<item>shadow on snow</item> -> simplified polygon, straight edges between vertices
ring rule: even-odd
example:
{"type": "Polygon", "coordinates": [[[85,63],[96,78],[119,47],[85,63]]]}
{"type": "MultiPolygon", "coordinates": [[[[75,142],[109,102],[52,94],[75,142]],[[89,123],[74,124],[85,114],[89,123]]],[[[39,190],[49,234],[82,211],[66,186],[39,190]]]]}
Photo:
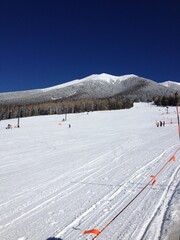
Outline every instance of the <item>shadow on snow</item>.
{"type": "Polygon", "coordinates": [[[64,239],[53,237],[51,237],[47,239],[45,240],[62,240],[64,239]]]}

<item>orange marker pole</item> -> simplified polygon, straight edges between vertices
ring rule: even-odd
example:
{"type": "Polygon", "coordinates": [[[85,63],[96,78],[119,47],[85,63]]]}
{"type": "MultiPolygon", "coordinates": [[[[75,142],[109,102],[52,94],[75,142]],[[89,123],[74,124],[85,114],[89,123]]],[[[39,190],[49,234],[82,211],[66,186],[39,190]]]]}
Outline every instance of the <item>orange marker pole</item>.
{"type": "Polygon", "coordinates": [[[152,175],[151,176],[152,180],[153,180],[151,184],[153,186],[156,182],[156,176],[152,175]]]}
{"type": "Polygon", "coordinates": [[[174,155],[173,155],[169,160],[169,162],[177,160],[176,159],[174,155]]]}

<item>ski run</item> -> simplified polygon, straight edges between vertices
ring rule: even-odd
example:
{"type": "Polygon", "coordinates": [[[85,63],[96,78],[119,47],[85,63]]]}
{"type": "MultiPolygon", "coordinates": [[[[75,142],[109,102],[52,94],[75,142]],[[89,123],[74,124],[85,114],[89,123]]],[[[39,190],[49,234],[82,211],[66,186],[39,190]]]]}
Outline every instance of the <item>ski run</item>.
{"type": "Polygon", "coordinates": [[[67,115],[67,121],[62,121],[63,115],[42,116],[25,118],[20,118],[20,128],[16,128],[17,119],[4,120],[0,121],[1,142],[0,143],[0,239],[5,240],[79,240],[92,239],[97,236],[93,233],[82,234],[86,231],[93,229],[101,230],[110,223],[96,238],[100,240],[167,240],[175,220],[174,214],[177,210],[175,206],[179,205],[180,185],[180,149],[176,112],[176,107],[169,107],[168,114],[165,108],[146,103],[135,103],[133,108],[124,110],[93,112],[67,115]],[[135,199],[135,197],[154,176],[155,184],[149,184],[135,199]],[[165,121],[165,126],[157,127],[155,121],[165,121]],[[12,124],[12,129],[6,129],[8,124],[12,124]],[[120,213],[114,220],[114,216],[120,213]]]}

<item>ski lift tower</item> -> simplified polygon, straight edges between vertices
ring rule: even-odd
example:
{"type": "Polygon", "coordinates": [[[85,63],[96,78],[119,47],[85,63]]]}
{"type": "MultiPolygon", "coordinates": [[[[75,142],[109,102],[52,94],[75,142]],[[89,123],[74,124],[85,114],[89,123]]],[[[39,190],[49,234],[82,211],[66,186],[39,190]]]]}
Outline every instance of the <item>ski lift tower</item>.
{"type": "Polygon", "coordinates": [[[65,114],[65,121],[67,121],[67,119],[68,107],[66,107],[65,114]]]}
{"type": "Polygon", "coordinates": [[[168,109],[170,107],[166,106],[166,112],[168,115],[168,112],[169,114],[168,109]]]}
{"type": "Polygon", "coordinates": [[[20,127],[19,122],[20,124],[20,106],[18,109],[18,120],[17,127],[19,128],[20,127]]]}

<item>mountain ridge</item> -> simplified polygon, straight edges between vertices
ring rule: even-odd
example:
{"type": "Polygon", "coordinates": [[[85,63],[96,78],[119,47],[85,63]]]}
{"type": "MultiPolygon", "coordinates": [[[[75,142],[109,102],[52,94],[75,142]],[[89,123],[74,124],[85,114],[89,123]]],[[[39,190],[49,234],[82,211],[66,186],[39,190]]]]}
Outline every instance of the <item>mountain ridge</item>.
{"type": "MultiPolygon", "coordinates": [[[[149,101],[153,99],[153,97],[160,95],[160,96],[173,94],[178,90],[171,86],[172,84],[169,86],[155,82],[155,81],[132,74],[124,75],[120,76],[116,76],[105,73],[99,74],[93,74],[82,79],[78,79],[54,86],[46,88],[40,89],[21,91],[12,92],[0,93],[0,104],[27,104],[44,102],[57,100],[72,99],[89,99],[106,98],[116,96],[121,96],[126,97],[132,100],[143,101],[149,101]]],[[[174,82],[173,86],[177,83],[174,82]]]]}
{"type": "Polygon", "coordinates": [[[167,81],[160,83],[165,86],[176,90],[180,90],[180,83],[172,81],[167,81]]]}
{"type": "Polygon", "coordinates": [[[99,74],[93,74],[88,76],[81,79],[77,79],[70,81],[66,83],[64,83],[50,87],[42,89],[40,90],[46,91],[51,90],[56,88],[60,88],[76,84],[80,84],[86,81],[99,81],[99,80],[110,83],[110,81],[122,81],[132,77],[138,77],[137,75],[131,74],[119,76],[112,75],[110,74],[103,73],[99,74]]]}

